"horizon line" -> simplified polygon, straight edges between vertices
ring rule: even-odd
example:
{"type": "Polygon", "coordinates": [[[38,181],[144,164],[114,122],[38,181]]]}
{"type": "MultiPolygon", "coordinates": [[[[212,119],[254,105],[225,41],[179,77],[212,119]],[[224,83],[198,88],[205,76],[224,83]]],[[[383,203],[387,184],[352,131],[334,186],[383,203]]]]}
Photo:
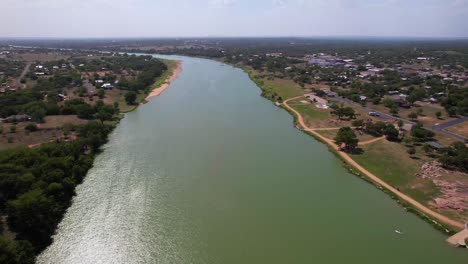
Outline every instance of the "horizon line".
{"type": "Polygon", "coordinates": [[[380,36],[376,35],[372,36],[358,35],[353,36],[349,35],[328,35],[318,36],[320,35],[312,36],[292,36],[276,35],[264,36],[258,35],[260,36],[139,36],[141,37],[136,36],[94,37],[87,37],[83,36],[75,37],[40,37],[34,36],[30,37],[18,36],[10,37],[12,36],[0,36],[0,40],[135,40],[144,39],[148,40],[155,39],[263,39],[271,38],[274,39],[394,39],[417,40],[468,40],[468,36],[380,36]]]}

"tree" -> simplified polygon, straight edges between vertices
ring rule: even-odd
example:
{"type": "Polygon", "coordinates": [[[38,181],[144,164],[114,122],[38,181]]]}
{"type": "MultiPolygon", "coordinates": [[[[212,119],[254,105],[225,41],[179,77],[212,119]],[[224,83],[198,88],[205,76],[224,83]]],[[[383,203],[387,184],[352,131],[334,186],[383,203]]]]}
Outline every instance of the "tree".
{"type": "Polygon", "coordinates": [[[98,91],[98,97],[101,99],[103,99],[105,95],[105,90],[102,88],[101,87],[98,91]]]}
{"type": "Polygon", "coordinates": [[[364,120],[360,119],[356,120],[355,119],[352,123],[352,126],[357,128],[360,129],[364,126],[364,120]]]}
{"type": "Polygon", "coordinates": [[[399,128],[403,127],[404,123],[403,120],[399,119],[397,122],[397,124],[399,128]]]}
{"type": "Polygon", "coordinates": [[[88,92],[87,88],[82,86],[82,87],[79,88],[78,93],[80,97],[82,97],[88,92]]]}
{"type": "Polygon", "coordinates": [[[416,120],[418,118],[418,114],[414,112],[410,112],[412,113],[408,114],[408,117],[412,120],[416,120]]]}
{"type": "Polygon", "coordinates": [[[37,129],[38,129],[36,124],[34,123],[28,123],[30,124],[26,125],[25,129],[31,132],[37,131],[37,129]]]}
{"type": "Polygon", "coordinates": [[[414,147],[410,147],[409,149],[408,147],[407,153],[411,156],[415,155],[416,153],[416,149],[414,147]]]}
{"type": "Polygon", "coordinates": [[[441,119],[442,115],[442,113],[443,112],[439,111],[435,113],[435,116],[439,119],[441,119]]]}
{"type": "Polygon", "coordinates": [[[128,105],[134,105],[137,97],[137,95],[134,91],[130,91],[125,94],[125,99],[128,105]]]}
{"type": "Polygon", "coordinates": [[[398,141],[399,139],[399,131],[391,124],[387,124],[387,125],[384,130],[384,135],[386,135],[387,140],[392,141],[398,141]]]}
{"type": "Polygon", "coordinates": [[[422,148],[425,153],[430,153],[432,152],[432,148],[431,146],[427,144],[423,144],[422,148]]]}
{"type": "Polygon", "coordinates": [[[423,128],[422,124],[417,123],[412,129],[411,132],[411,136],[412,136],[414,141],[417,141],[422,142],[430,140],[431,138],[435,136],[435,133],[431,131],[424,128],[423,128]]]}
{"type": "Polygon", "coordinates": [[[348,151],[352,151],[357,147],[358,143],[358,139],[356,135],[353,130],[349,127],[343,127],[341,128],[340,128],[335,138],[335,143],[340,146],[340,145],[345,144],[345,145],[344,149],[348,151]]]}
{"type": "Polygon", "coordinates": [[[10,131],[11,133],[15,133],[17,129],[16,125],[12,125],[10,128],[10,131]]]}
{"type": "Polygon", "coordinates": [[[85,119],[92,119],[93,117],[94,111],[92,107],[90,105],[86,104],[80,104],[75,107],[78,117],[85,119]]]}
{"type": "Polygon", "coordinates": [[[392,107],[390,110],[390,113],[393,115],[398,115],[398,111],[399,113],[398,108],[399,107],[394,106],[396,107],[392,107]]]}

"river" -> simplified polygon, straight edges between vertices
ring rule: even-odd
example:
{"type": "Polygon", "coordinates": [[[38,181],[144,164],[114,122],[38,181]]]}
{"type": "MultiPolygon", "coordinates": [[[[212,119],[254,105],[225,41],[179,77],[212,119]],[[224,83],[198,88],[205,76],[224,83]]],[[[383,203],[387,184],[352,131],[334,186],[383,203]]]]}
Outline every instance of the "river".
{"type": "Polygon", "coordinates": [[[125,117],[114,131],[83,183],[77,189],[77,194],[58,229],[53,244],[39,256],[38,263],[69,264],[108,263],[304,263],[354,263],[365,264],[404,263],[446,264],[468,263],[467,251],[452,248],[446,244],[444,235],[413,214],[406,212],[385,194],[366,182],[348,173],[337,158],[322,144],[293,127],[291,115],[260,96],[260,90],[242,70],[210,60],[182,57],[169,57],[183,59],[183,71],[164,93],[125,117]],[[403,231],[402,235],[395,233],[395,229],[403,231]]]}

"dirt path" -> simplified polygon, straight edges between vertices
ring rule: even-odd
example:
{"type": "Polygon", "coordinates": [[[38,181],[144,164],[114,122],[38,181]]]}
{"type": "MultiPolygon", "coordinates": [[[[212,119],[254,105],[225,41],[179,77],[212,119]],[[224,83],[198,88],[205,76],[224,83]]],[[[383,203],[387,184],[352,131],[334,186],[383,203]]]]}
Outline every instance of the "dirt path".
{"type": "Polygon", "coordinates": [[[27,74],[32,63],[28,63],[23,70],[20,75],[16,80],[16,86],[18,86],[18,88],[21,84],[21,79],[27,74]]]}
{"type": "Polygon", "coordinates": [[[385,136],[380,137],[376,138],[366,141],[362,142],[358,142],[360,143],[357,145],[361,146],[371,144],[378,141],[385,139],[385,136]]]}
{"type": "Polygon", "coordinates": [[[332,140],[325,137],[313,130],[307,127],[301,114],[297,111],[288,105],[288,102],[303,97],[299,96],[300,97],[291,98],[283,102],[284,107],[291,111],[297,116],[297,120],[298,124],[302,127],[302,129],[310,133],[319,138],[325,142],[331,147],[336,150],[339,155],[348,163],[357,169],[373,181],[378,184],[390,191],[396,195],[401,199],[409,203],[420,211],[428,215],[445,224],[458,228],[463,229],[464,225],[459,222],[449,218],[434,211],[425,206],[407,195],[399,191],[395,188],[391,186],[372,173],[368,171],[351,158],[348,154],[339,150],[339,148],[332,140]]]}

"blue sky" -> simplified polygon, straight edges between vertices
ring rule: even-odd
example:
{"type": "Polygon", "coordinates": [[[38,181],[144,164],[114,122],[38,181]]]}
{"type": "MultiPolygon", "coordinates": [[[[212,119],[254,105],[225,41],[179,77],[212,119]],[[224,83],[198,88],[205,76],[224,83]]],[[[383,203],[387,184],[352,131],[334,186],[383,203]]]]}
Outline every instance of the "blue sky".
{"type": "Polygon", "coordinates": [[[58,38],[79,37],[171,37],[244,36],[392,36],[415,37],[468,37],[468,0],[78,0],[0,0],[2,12],[0,19],[0,37],[54,37],[58,38]]]}

